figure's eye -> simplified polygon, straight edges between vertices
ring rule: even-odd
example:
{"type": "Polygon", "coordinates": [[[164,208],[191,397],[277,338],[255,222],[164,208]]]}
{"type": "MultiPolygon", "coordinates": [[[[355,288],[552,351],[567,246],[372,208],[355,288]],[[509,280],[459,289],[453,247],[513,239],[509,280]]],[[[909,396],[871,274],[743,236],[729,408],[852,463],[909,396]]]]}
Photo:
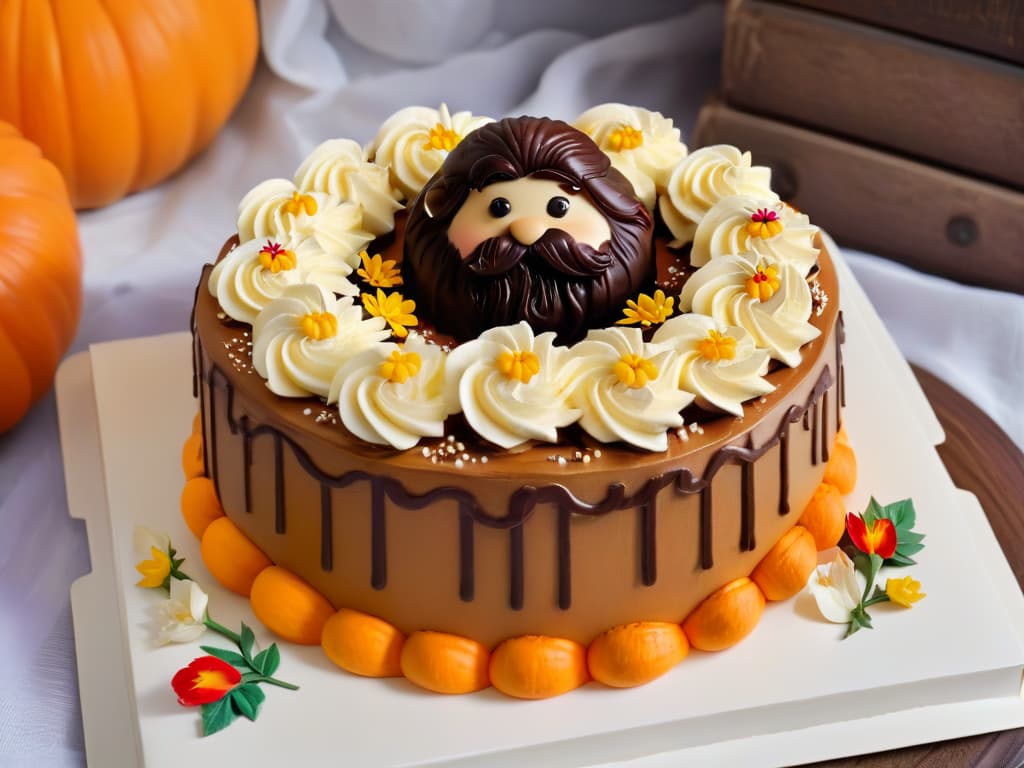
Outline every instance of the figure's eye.
{"type": "Polygon", "coordinates": [[[496,197],[490,202],[489,209],[490,215],[495,218],[501,218],[507,216],[511,211],[511,204],[505,197],[496,197]]]}
{"type": "Polygon", "coordinates": [[[547,213],[554,218],[562,218],[568,213],[570,205],[569,201],[566,197],[560,196],[555,196],[550,199],[547,205],[547,213]]]}

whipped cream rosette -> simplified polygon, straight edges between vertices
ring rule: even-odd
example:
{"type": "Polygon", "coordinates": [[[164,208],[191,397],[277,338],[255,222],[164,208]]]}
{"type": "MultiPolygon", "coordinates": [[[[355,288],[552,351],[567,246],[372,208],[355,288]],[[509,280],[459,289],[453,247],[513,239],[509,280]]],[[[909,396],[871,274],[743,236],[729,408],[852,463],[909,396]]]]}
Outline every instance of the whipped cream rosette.
{"type": "Polygon", "coordinates": [[[442,104],[438,110],[420,106],[407,107],[391,115],[382,125],[367,150],[367,156],[377,164],[388,168],[392,186],[398,189],[406,201],[412,201],[427,182],[441,166],[448,154],[468,133],[485,124],[493,122],[490,117],[476,116],[467,111],[450,114],[446,105],[442,104]]]}
{"type": "MultiPolygon", "coordinates": [[[[636,176],[643,174],[658,192],[664,191],[673,169],[687,155],[687,149],[680,137],[680,130],[674,127],[672,120],[657,112],[618,103],[605,103],[589,109],[576,118],[572,125],[590,136],[601,149],[611,157],[613,165],[627,176],[633,184],[638,196],[647,204],[646,190],[649,185],[642,183],[639,187],[636,176]],[[638,174],[625,170],[623,166],[635,168],[638,174]]],[[[653,209],[653,198],[649,210],[653,209]]]]}
{"type": "Polygon", "coordinates": [[[757,348],[751,335],[740,326],[720,326],[712,317],[691,313],[671,318],[655,331],[652,341],[672,347],[683,358],[678,386],[696,395],[696,405],[709,410],[721,410],[739,417],[743,415],[743,402],[764,395],[774,390],[774,386],[763,378],[768,370],[770,356],[767,350],[757,348]]]}
{"type": "Polygon", "coordinates": [[[592,330],[585,339],[570,349],[574,369],[568,404],[583,411],[579,423],[586,432],[601,442],[622,441],[650,451],[665,451],[668,446],[666,429],[682,427],[683,420],[679,412],[693,401],[694,395],[678,388],[682,359],[671,347],[644,342],[641,330],[637,328],[609,328],[592,330]]]}
{"type": "Polygon", "coordinates": [[[775,202],[780,198],[771,189],[771,170],[765,166],[752,166],[751,155],[730,145],[713,145],[695,150],[674,168],[659,202],[661,217],[673,235],[672,247],[679,247],[693,240],[698,225],[709,210],[724,197],[740,194],[750,195],[775,202]]]}
{"type": "Polygon", "coordinates": [[[753,260],[764,257],[780,263],[793,265],[805,278],[817,260],[819,250],[813,243],[819,230],[806,215],[781,202],[774,202],[771,198],[734,195],[722,199],[709,210],[700,222],[694,235],[690,259],[691,265],[699,267],[711,260],[729,254],[748,255],[753,260]]]}
{"type": "Polygon", "coordinates": [[[237,226],[240,241],[272,239],[294,249],[306,240],[312,240],[324,253],[342,260],[354,268],[358,264],[360,251],[373,240],[373,234],[363,229],[363,210],[357,203],[341,201],[337,196],[322,192],[300,192],[291,181],[283,179],[272,179],[258,185],[248,192],[240,203],[237,226]]]}
{"type": "Polygon", "coordinates": [[[800,347],[820,334],[819,330],[809,323],[812,306],[810,290],[804,277],[794,265],[762,259],[755,262],[746,256],[728,255],[712,260],[695,272],[684,286],[680,295],[680,310],[710,316],[721,325],[741,327],[750,333],[758,347],[769,351],[771,357],[793,368],[801,362],[800,347]]]}
{"type": "Polygon", "coordinates": [[[492,328],[449,353],[446,374],[446,395],[451,413],[462,411],[468,423],[480,436],[503,448],[512,448],[531,440],[556,442],[558,429],[576,421],[581,414],[566,403],[573,370],[568,349],[554,345],[555,333],[548,332],[535,336],[529,324],[523,321],[515,325],[492,328]]]}
{"type": "Polygon", "coordinates": [[[286,397],[303,397],[312,394],[326,398],[338,368],[353,356],[387,339],[390,335],[382,318],[363,319],[363,310],[349,297],[337,298],[328,290],[311,282],[288,286],[280,297],[270,302],[253,323],[253,367],[266,381],[267,387],[275,394],[286,397]]]}
{"type": "Polygon", "coordinates": [[[344,426],[357,437],[373,444],[388,445],[400,450],[411,448],[423,437],[441,437],[444,433],[444,421],[448,414],[444,395],[445,373],[445,355],[440,347],[426,343],[419,334],[412,333],[404,344],[385,343],[377,344],[353,357],[338,369],[331,383],[327,401],[336,404],[344,426]]]}
{"type": "Polygon", "coordinates": [[[649,212],[653,213],[657,200],[657,190],[654,180],[647,175],[643,170],[636,166],[630,158],[622,153],[606,152],[611,162],[612,167],[619,171],[630,181],[636,196],[643,204],[649,212]]]}
{"type": "Polygon", "coordinates": [[[332,139],[324,142],[314,149],[296,171],[294,182],[300,192],[321,192],[336,196],[340,201],[357,203],[362,209],[362,225],[365,230],[377,236],[393,231],[395,213],[403,207],[397,198],[398,194],[392,187],[387,169],[369,161],[363,148],[355,141],[348,139],[332,139]]]}

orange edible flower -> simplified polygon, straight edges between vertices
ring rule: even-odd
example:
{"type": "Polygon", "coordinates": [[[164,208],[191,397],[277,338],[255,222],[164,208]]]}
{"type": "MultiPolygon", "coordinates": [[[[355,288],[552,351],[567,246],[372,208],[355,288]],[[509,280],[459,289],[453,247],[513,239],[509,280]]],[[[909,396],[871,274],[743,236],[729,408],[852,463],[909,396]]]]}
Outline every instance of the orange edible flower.
{"type": "Polygon", "coordinates": [[[451,151],[460,142],[461,136],[453,130],[445,127],[442,123],[439,122],[430,130],[428,139],[423,145],[423,150],[440,150],[451,151]]]}
{"type": "Polygon", "coordinates": [[[610,148],[614,151],[628,150],[637,148],[643,144],[643,135],[642,131],[623,123],[620,127],[612,132],[609,137],[610,148]]]}
{"type": "Polygon", "coordinates": [[[745,285],[746,293],[752,298],[758,299],[762,302],[769,300],[778,290],[780,286],[777,267],[761,263],[757,268],[755,274],[746,280],[745,285]]]}
{"type": "Polygon", "coordinates": [[[732,337],[712,329],[709,333],[708,337],[699,342],[698,349],[703,358],[713,362],[717,362],[723,359],[730,360],[735,359],[736,340],[732,337]]]}
{"type": "Polygon", "coordinates": [[[260,263],[263,268],[268,269],[274,274],[295,268],[296,264],[296,257],[293,251],[284,248],[278,243],[269,241],[260,249],[258,256],[260,263]]]}
{"type": "Polygon", "coordinates": [[[629,387],[637,389],[642,388],[649,382],[657,378],[658,374],[658,368],[651,361],[636,354],[626,354],[621,357],[619,361],[615,363],[613,370],[620,382],[629,387]]]}
{"type": "Polygon", "coordinates": [[[865,520],[860,516],[850,512],[847,516],[847,530],[854,545],[862,551],[868,554],[876,554],[884,559],[892,557],[897,547],[897,536],[895,527],[892,521],[886,518],[880,518],[875,520],[872,526],[868,528],[865,520]]]}
{"type": "Polygon", "coordinates": [[[540,371],[539,357],[531,351],[517,351],[513,353],[505,351],[497,357],[497,368],[509,378],[517,380],[525,384],[529,382],[532,377],[540,371]]]}
{"type": "Polygon", "coordinates": [[[420,356],[415,352],[404,353],[398,350],[393,350],[389,358],[380,364],[379,371],[380,375],[391,382],[401,384],[418,373],[422,364],[420,356]]]}
{"type": "Polygon", "coordinates": [[[747,225],[747,232],[750,237],[757,237],[765,239],[775,236],[783,231],[783,225],[776,211],[770,209],[760,208],[751,216],[751,221],[747,225]]]}
{"type": "Polygon", "coordinates": [[[322,340],[335,337],[337,333],[338,324],[336,316],[329,312],[313,312],[305,315],[301,320],[301,327],[306,336],[314,340],[322,340]]]}
{"type": "Polygon", "coordinates": [[[615,323],[625,325],[638,323],[646,327],[663,322],[674,313],[674,297],[666,297],[663,290],[657,289],[652,297],[646,294],[639,294],[637,301],[627,300],[627,308],[623,310],[624,318],[615,323]]]}
{"type": "Polygon", "coordinates": [[[284,212],[293,216],[297,216],[304,212],[306,214],[310,216],[316,214],[318,207],[315,198],[311,195],[301,194],[297,191],[293,193],[291,198],[282,204],[282,208],[284,212]]]}

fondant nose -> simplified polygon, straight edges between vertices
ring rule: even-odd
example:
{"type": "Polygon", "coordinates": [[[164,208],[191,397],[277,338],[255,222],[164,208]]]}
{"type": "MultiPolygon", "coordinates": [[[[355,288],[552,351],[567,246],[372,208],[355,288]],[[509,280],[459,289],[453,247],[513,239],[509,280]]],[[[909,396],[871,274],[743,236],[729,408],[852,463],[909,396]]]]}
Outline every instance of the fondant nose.
{"type": "Polygon", "coordinates": [[[543,236],[547,229],[547,223],[542,218],[530,216],[524,216],[513,221],[509,226],[509,231],[513,238],[526,247],[533,244],[543,236]]]}

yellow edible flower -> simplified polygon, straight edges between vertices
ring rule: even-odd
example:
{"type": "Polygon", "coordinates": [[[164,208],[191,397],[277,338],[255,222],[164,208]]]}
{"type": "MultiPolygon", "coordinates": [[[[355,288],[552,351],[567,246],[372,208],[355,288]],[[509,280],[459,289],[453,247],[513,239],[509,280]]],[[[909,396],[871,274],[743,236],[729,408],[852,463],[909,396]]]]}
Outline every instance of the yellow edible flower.
{"type": "Polygon", "coordinates": [[[403,353],[398,350],[393,350],[389,358],[380,364],[379,371],[380,375],[391,382],[401,384],[418,373],[422,364],[420,356],[415,352],[403,353]]]}
{"type": "Polygon", "coordinates": [[[891,578],[887,579],[885,590],[886,594],[892,602],[907,608],[911,608],[914,603],[926,597],[926,593],[920,592],[921,583],[908,576],[895,579],[891,578]]]}
{"type": "Polygon", "coordinates": [[[365,249],[360,254],[363,266],[357,270],[357,274],[374,287],[388,288],[403,284],[403,279],[399,270],[396,266],[396,260],[383,260],[379,253],[371,257],[365,249]]]}
{"type": "Polygon", "coordinates": [[[329,312],[314,312],[304,315],[300,322],[301,328],[307,337],[316,340],[322,340],[335,337],[337,333],[338,324],[336,316],[329,312]]]}
{"type": "Polygon", "coordinates": [[[283,248],[279,243],[275,243],[268,240],[266,245],[261,248],[258,255],[259,261],[262,267],[269,270],[274,274],[295,268],[296,264],[296,255],[290,250],[283,248]]]}
{"type": "Polygon", "coordinates": [[[780,286],[777,266],[767,266],[762,263],[757,268],[756,273],[746,280],[745,285],[746,293],[752,298],[758,299],[762,302],[769,300],[778,290],[780,286]]]}
{"type": "Polygon", "coordinates": [[[505,351],[497,357],[497,368],[510,379],[515,379],[525,384],[540,370],[540,364],[537,355],[531,351],[517,351],[513,353],[505,351]]]}
{"type": "Polygon", "coordinates": [[[714,330],[709,330],[709,336],[699,342],[698,349],[703,358],[713,362],[717,362],[723,359],[730,360],[735,359],[736,340],[732,337],[714,330]]]}
{"type": "Polygon", "coordinates": [[[775,236],[783,231],[783,224],[776,211],[764,208],[760,208],[751,216],[751,220],[747,225],[747,232],[750,237],[755,237],[765,239],[775,236]]]}
{"type": "Polygon", "coordinates": [[[147,588],[157,588],[161,587],[170,574],[172,564],[168,553],[154,546],[150,548],[151,559],[142,561],[136,564],[135,568],[143,577],[136,585],[147,588]]]}
{"type": "Polygon", "coordinates": [[[658,369],[651,361],[636,354],[626,354],[614,365],[613,370],[619,381],[629,387],[638,389],[646,386],[648,382],[658,378],[658,369]]]}
{"type": "Polygon", "coordinates": [[[635,149],[643,144],[643,132],[626,124],[622,124],[619,128],[613,131],[609,136],[609,143],[612,150],[618,152],[624,150],[635,149]]]}
{"type": "Polygon", "coordinates": [[[627,308],[623,310],[624,318],[617,321],[616,324],[632,324],[639,323],[645,327],[661,323],[673,314],[674,308],[674,297],[666,297],[663,290],[657,289],[652,297],[646,294],[640,294],[637,301],[627,300],[627,308]]]}
{"type": "Polygon", "coordinates": [[[442,123],[439,122],[430,130],[428,139],[424,144],[422,148],[425,150],[440,150],[451,151],[461,141],[461,136],[453,130],[445,127],[442,123]]]}
{"type": "Polygon", "coordinates": [[[384,318],[391,328],[395,336],[402,338],[406,337],[408,333],[406,326],[414,326],[418,324],[418,320],[412,313],[416,307],[414,300],[406,300],[400,292],[394,292],[386,295],[379,287],[375,296],[365,293],[360,296],[364,307],[371,316],[384,318]]]}
{"type": "Polygon", "coordinates": [[[315,198],[307,194],[301,194],[297,191],[293,193],[291,198],[282,204],[282,209],[285,213],[297,216],[304,212],[310,216],[316,214],[318,207],[315,198]]]}

